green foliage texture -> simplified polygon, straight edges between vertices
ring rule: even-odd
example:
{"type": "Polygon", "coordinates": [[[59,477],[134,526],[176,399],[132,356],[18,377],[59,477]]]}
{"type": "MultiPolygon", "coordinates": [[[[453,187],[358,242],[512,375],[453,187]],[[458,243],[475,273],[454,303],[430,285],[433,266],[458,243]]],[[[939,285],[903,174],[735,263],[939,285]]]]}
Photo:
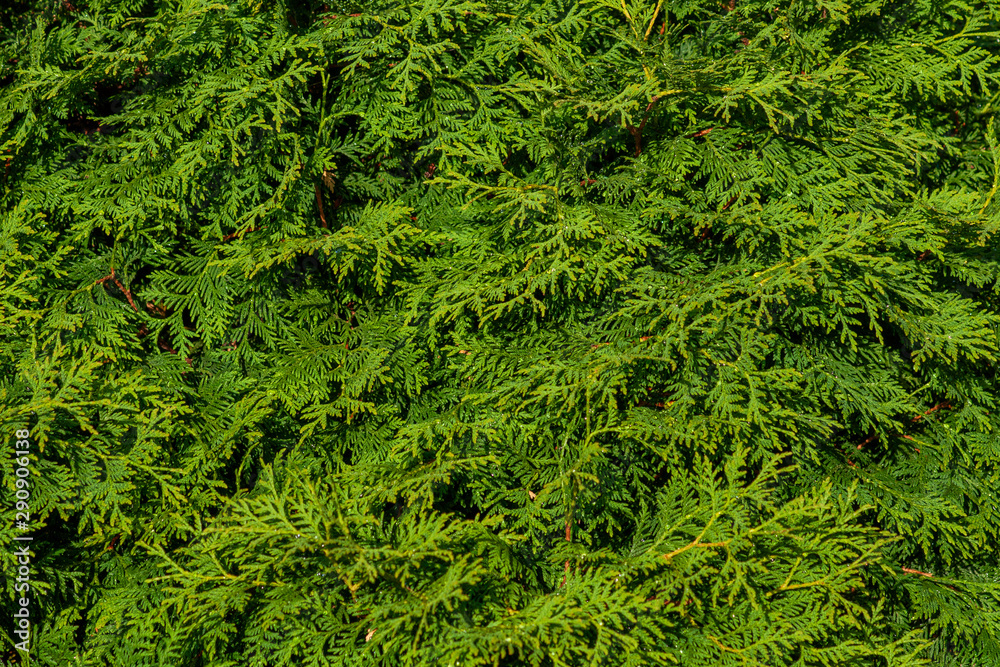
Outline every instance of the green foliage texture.
{"type": "MultiPolygon", "coordinates": [[[[15,428],[32,429],[35,633],[26,656],[4,620],[4,658],[10,665],[147,667],[508,666],[1000,666],[1000,428],[998,364],[1000,353],[1000,150],[1000,10],[995,2],[952,0],[357,0],[282,2],[190,0],[27,0],[0,8],[0,424],[12,448],[15,428]]],[[[14,557],[4,546],[5,609],[12,609],[14,557]]],[[[2,489],[8,509],[15,489],[6,448],[2,489]]],[[[17,532],[5,515],[0,536],[8,546],[17,532]]]]}

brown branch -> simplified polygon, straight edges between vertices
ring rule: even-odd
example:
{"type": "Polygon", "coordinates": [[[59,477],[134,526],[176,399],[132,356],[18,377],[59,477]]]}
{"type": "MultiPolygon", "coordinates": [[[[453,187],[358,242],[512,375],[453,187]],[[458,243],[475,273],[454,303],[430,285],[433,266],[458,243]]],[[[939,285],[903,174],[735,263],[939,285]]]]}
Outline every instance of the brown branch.
{"type": "Polygon", "coordinates": [[[139,312],[133,300],[131,292],[123,286],[116,276],[114,268],[112,267],[108,275],[96,281],[95,285],[99,284],[103,285],[106,281],[111,280],[125,296],[129,304],[135,312],[139,312]]]}
{"type": "Polygon", "coordinates": [[[675,402],[673,401],[651,403],[644,401],[637,401],[635,405],[638,407],[646,407],[664,409],[672,405],[675,402]]]}
{"type": "Polygon", "coordinates": [[[870,443],[877,438],[877,434],[873,434],[857,446],[857,450],[861,449],[866,445],[870,443]]]}
{"type": "Polygon", "coordinates": [[[320,216],[322,228],[328,229],[327,220],[326,222],[320,189],[318,184],[314,185],[315,194],[320,216]]]}
{"type": "Polygon", "coordinates": [[[641,135],[635,127],[628,123],[626,123],[626,127],[634,139],[635,147],[634,149],[635,157],[639,157],[641,154],[641,135]]]}
{"type": "Polygon", "coordinates": [[[933,578],[933,574],[905,567],[901,567],[902,571],[909,574],[913,574],[929,578],[933,578]]]}
{"type": "Polygon", "coordinates": [[[177,354],[177,351],[173,348],[168,343],[163,340],[162,336],[158,337],[157,342],[160,348],[172,354],[177,354]]]}
{"type": "Polygon", "coordinates": [[[638,128],[634,127],[630,123],[626,123],[626,127],[634,139],[635,145],[635,157],[640,157],[642,150],[642,133],[648,120],[650,111],[653,107],[663,96],[654,96],[647,106],[642,120],[638,128]]]}
{"type": "Polygon", "coordinates": [[[153,315],[159,319],[167,318],[168,313],[165,307],[154,302],[150,301],[145,304],[148,311],[153,315]]]}
{"type": "Polygon", "coordinates": [[[924,417],[940,409],[949,409],[953,406],[946,402],[942,402],[937,405],[918,415],[911,420],[914,422],[918,421],[924,417]]]}
{"type": "Polygon", "coordinates": [[[949,132],[947,136],[953,137],[957,135],[965,125],[964,121],[962,121],[961,117],[958,111],[954,109],[953,113],[955,122],[955,128],[949,132]]]}
{"type": "Polygon", "coordinates": [[[648,104],[638,130],[640,134],[640,136],[643,131],[649,116],[649,114],[655,104],[660,100],[662,96],[654,96],[648,104]]]}
{"type": "MultiPolygon", "coordinates": [[[[925,417],[941,409],[950,409],[952,406],[946,401],[938,404],[911,419],[911,422],[915,423],[925,417]]],[[[856,446],[859,451],[866,445],[870,443],[878,437],[875,433],[856,446]]],[[[911,441],[915,441],[912,436],[905,434],[900,434],[900,437],[911,441]]],[[[848,459],[848,464],[856,468],[854,463],[848,459]]],[[[919,447],[915,451],[920,454],[919,447]]]]}
{"type": "Polygon", "coordinates": [[[261,230],[266,229],[266,225],[261,227],[253,227],[246,230],[245,231],[241,230],[230,234],[222,238],[220,242],[223,243],[230,241],[238,237],[242,233],[248,233],[261,230]]]}
{"type": "MultiPolygon", "coordinates": [[[[162,330],[157,339],[158,346],[165,351],[175,355],[179,354],[171,345],[164,340],[162,330]]],[[[187,357],[183,360],[190,366],[193,367],[193,360],[191,357],[187,357]]]]}

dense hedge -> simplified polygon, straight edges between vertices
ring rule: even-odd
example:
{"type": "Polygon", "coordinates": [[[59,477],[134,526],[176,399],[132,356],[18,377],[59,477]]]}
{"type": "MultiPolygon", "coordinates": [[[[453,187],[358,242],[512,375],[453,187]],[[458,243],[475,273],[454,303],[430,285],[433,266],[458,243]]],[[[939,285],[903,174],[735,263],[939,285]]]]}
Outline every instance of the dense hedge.
{"type": "MultiPolygon", "coordinates": [[[[17,430],[30,429],[30,527],[13,524],[17,475],[4,463],[4,573],[17,572],[15,536],[31,535],[30,644],[3,623],[7,663],[56,666],[585,665],[1000,665],[999,202],[1000,11],[994,3],[953,0],[431,0],[322,3],[79,0],[8,3],[0,14],[0,415],[13,458],[17,430]]],[[[15,576],[4,576],[7,619],[20,608],[15,576]]]]}

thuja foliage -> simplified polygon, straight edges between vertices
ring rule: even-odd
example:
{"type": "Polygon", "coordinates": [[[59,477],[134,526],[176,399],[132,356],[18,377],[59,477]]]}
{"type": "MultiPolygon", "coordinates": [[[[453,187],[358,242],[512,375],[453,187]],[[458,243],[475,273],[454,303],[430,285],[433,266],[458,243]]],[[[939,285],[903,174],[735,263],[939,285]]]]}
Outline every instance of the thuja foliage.
{"type": "MultiPolygon", "coordinates": [[[[3,624],[8,665],[224,666],[429,665],[1000,665],[1000,418],[998,414],[1000,161],[994,117],[1000,110],[1000,16],[995,3],[942,0],[390,0],[295,3],[191,0],[80,0],[8,3],[0,13],[0,416],[9,442],[16,428],[32,429],[35,627],[30,654],[16,651],[9,623],[3,624]]],[[[7,545],[17,532],[5,516],[0,534],[7,545]]],[[[13,477],[4,463],[4,497],[13,498],[13,477]]]]}

